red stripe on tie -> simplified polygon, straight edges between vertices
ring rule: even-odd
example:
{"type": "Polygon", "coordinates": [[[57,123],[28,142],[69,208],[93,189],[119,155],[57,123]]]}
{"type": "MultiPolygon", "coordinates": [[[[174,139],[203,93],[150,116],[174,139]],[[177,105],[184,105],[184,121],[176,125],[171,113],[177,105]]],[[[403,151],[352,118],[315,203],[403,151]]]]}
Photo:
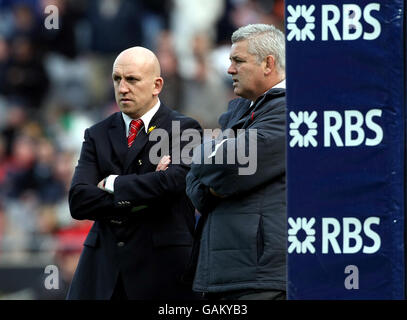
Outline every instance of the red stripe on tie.
{"type": "Polygon", "coordinates": [[[129,133],[127,140],[128,144],[128,148],[130,148],[133,144],[136,137],[139,131],[143,126],[143,121],[140,119],[136,119],[138,120],[132,120],[130,124],[130,128],[129,133]]]}

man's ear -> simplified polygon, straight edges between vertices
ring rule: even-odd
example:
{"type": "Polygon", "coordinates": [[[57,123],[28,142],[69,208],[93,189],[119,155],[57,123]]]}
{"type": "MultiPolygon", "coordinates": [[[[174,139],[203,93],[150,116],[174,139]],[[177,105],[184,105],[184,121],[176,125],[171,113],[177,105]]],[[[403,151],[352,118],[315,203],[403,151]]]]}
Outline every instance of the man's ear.
{"type": "Polygon", "coordinates": [[[265,63],[264,74],[268,76],[269,75],[276,69],[275,64],[275,59],[272,55],[268,55],[265,59],[265,63]]]}
{"type": "Polygon", "coordinates": [[[155,77],[154,84],[153,95],[158,95],[161,91],[163,87],[164,81],[162,77],[157,77],[156,79],[155,77]]]}

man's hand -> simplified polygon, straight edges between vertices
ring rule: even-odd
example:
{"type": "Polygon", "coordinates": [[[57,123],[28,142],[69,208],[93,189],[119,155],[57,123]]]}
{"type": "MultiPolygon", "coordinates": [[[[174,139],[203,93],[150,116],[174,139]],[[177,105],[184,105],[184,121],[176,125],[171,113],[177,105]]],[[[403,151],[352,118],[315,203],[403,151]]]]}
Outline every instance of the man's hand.
{"type": "Polygon", "coordinates": [[[168,155],[164,156],[163,156],[157,166],[156,171],[163,171],[167,170],[169,165],[171,161],[171,157],[168,155]]]}
{"type": "Polygon", "coordinates": [[[107,191],[105,188],[105,184],[106,178],[102,180],[98,183],[97,187],[105,191],[107,191]]]}

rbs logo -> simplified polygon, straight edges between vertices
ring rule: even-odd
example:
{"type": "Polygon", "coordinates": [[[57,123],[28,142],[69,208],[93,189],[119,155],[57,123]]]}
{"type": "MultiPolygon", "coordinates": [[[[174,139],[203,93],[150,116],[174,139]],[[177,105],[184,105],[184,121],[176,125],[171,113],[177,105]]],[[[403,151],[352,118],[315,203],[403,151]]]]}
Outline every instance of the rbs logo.
{"type": "Polygon", "coordinates": [[[331,139],[333,140],[336,146],[340,147],[345,146],[349,147],[363,144],[367,146],[376,146],[383,140],[383,130],[378,124],[374,122],[374,117],[381,117],[382,111],[378,109],[372,109],[367,112],[365,116],[360,112],[356,110],[346,110],[344,113],[344,120],[338,111],[324,111],[324,147],[331,147],[331,139]],[[365,132],[361,125],[365,124],[368,129],[374,133],[374,138],[365,138],[365,132]],[[344,135],[344,139],[341,138],[338,131],[344,125],[345,130],[344,135]]]}
{"type": "Polygon", "coordinates": [[[333,217],[325,217],[321,219],[322,229],[319,233],[321,239],[318,239],[314,225],[316,221],[315,216],[309,219],[297,217],[296,220],[290,217],[288,223],[290,227],[288,231],[288,241],[290,244],[288,248],[288,253],[296,252],[297,254],[316,253],[316,242],[320,241],[320,245],[322,254],[327,254],[331,253],[338,254],[355,254],[361,252],[365,254],[374,254],[381,248],[381,240],[380,235],[372,228],[380,225],[380,217],[369,217],[362,222],[358,219],[353,217],[345,217],[341,220],[333,217]]]}
{"type": "Polygon", "coordinates": [[[317,111],[307,112],[309,111],[290,112],[291,123],[289,125],[289,134],[293,137],[290,141],[290,147],[296,146],[301,147],[318,146],[317,136],[323,130],[323,147],[329,147],[333,146],[342,147],[354,147],[362,145],[370,147],[379,145],[382,141],[384,136],[382,127],[378,123],[382,116],[382,110],[378,109],[372,109],[364,113],[357,110],[346,110],[342,112],[331,110],[327,110],[323,111],[323,128],[318,128],[317,119],[318,115],[317,111]]]}
{"type": "MultiPolygon", "coordinates": [[[[327,4],[321,6],[321,19],[320,28],[322,41],[327,41],[332,39],[336,41],[345,40],[356,40],[361,38],[364,40],[375,40],[381,35],[381,24],[374,14],[380,11],[380,3],[371,3],[362,8],[358,5],[354,4],[343,4],[341,8],[335,5],[327,4]],[[339,23],[342,17],[342,24],[339,23]]],[[[287,36],[287,41],[295,40],[298,41],[315,40],[315,35],[313,30],[315,30],[315,5],[305,6],[307,5],[297,5],[294,7],[288,4],[287,9],[288,14],[287,21],[287,29],[290,30],[287,36]]]]}
{"type": "MultiPolygon", "coordinates": [[[[363,11],[363,15],[364,21],[372,26],[373,30],[371,33],[364,32],[363,27],[360,21],[362,16],[362,10],[358,5],[352,4],[344,4],[342,12],[342,40],[354,40],[358,39],[363,35],[363,40],[373,40],[379,37],[381,30],[381,26],[378,20],[371,15],[372,11],[380,11],[380,4],[376,3],[373,3],[366,6],[363,11]],[[353,33],[349,31],[354,30],[353,33]]],[[[338,30],[337,25],[341,16],[339,8],[334,5],[324,5],[322,8],[322,40],[327,42],[330,33],[333,37],[334,40],[341,40],[341,36],[338,30]],[[332,14],[332,18],[328,17],[332,14]]]]}
{"type": "Polygon", "coordinates": [[[381,245],[381,240],[379,234],[372,230],[372,225],[379,225],[381,220],[377,217],[370,217],[365,220],[363,224],[356,218],[348,217],[342,219],[342,224],[337,218],[322,218],[322,232],[323,236],[322,243],[322,253],[325,254],[329,253],[330,247],[335,254],[353,254],[361,251],[365,254],[372,254],[378,251],[381,245]],[[366,237],[370,239],[373,244],[370,246],[364,244],[361,234],[362,232],[366,237]],[[342,232],[342,247],[337,239],[342,232]]]}

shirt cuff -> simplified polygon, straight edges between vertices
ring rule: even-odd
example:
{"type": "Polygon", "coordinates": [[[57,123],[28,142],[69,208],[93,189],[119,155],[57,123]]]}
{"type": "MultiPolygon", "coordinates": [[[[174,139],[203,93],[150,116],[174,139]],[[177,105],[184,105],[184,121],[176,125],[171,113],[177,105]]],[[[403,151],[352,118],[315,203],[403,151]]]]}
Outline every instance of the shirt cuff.
{"type": "Polygon", "coordinates": [[[119,175],[109,175],[106,179],[105,187],[104,188],[109,192],[114,193],[114,182],[116,178],[119,175]]]}

